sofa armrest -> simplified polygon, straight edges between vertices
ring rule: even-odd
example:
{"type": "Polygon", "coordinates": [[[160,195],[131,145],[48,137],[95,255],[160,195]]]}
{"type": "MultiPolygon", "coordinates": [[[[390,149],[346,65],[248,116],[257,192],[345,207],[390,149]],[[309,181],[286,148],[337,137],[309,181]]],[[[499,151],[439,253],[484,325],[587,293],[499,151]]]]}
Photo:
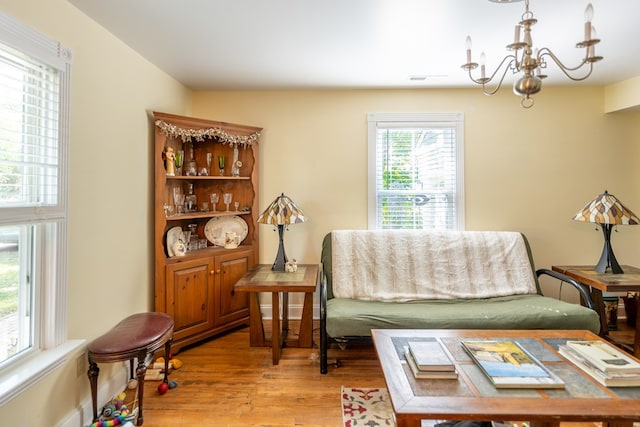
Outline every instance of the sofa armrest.
{"type": "Polygon", "coordinates": [[[562,282],[565,282],[573,286],[579,293],[581,297],[584,302],[585,306],[595,311],[597,311],[595,306],[591,298],[587,287],[574,279],[566,275],[552,270],[546,269],[539,269],[535,272],[538,278],[543,275],[547,275],[559,280],[562,282]]]}

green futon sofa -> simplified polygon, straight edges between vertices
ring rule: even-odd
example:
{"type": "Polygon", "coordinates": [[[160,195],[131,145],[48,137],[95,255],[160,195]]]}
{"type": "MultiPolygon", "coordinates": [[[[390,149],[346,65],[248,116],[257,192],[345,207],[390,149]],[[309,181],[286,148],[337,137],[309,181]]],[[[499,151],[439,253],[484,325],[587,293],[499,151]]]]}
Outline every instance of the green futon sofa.
{"type": "Polygon", "coordinates": [[[492,231],[358,230],[337,230],[325,235],[321,256],[320,323],[320,371],[327,374],[328,363],[327,352],[331,343],[343,345],[353,340],[370,340],[371,329],[579,329],[599,333],[600,323],[587,289],[569,277],[547,269],[535,269],[530,247],[524,235],[516,232],[492,231]],[[585,306],[543,296],[537,279],[542,275],[548,275],[572,285],[580,294],[585,306]]]}

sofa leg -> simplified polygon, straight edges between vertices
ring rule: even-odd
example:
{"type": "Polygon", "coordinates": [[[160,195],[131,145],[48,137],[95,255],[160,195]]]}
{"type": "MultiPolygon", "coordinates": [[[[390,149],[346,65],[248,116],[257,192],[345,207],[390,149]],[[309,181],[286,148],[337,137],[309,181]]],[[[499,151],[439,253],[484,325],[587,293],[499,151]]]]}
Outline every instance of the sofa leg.
{"type": "Polygon", "coordinates": [[[320,338],[320,373],[325,375],[328,371],[327,350],[327,338],[325,334],[321,331],[320,338]]]}

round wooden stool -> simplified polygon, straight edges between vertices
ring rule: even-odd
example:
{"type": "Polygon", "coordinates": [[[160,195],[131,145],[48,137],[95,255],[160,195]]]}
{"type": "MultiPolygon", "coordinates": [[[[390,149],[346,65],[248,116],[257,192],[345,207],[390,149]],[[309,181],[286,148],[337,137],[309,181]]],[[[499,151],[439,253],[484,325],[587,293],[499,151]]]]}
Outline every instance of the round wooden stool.
{"type": "Polygon", "coordinates": [[[97,385],[99,370],[97,363],[111,363],[130,360],[131,376],[133,378],[133,359],[138,358],[136,373],[138,383],[137,390],[138,408],[137,425],[143,425],[143,407],[144,379],[147,368],[145,361],[148,354],[152,354],[163,345],[165,346],[164,369],[164,382],[168,382],[167,378],[174,323],[173,318],[167,314],[156,312],[134,314],[124,319],[108,332],[91,342],[87,347],[89,367],[87,374],[89,378],[91,388],[94,422],[98,420],[97,407],[97,385]]]}

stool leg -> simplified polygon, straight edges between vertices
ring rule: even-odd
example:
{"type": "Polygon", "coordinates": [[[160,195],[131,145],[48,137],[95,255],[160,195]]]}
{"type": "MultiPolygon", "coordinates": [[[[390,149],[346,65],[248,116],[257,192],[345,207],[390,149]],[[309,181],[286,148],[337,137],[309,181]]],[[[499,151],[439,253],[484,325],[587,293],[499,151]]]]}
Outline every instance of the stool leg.
{"type": "Polygon", "coordinates": [[[89,368],[87,372],[90,384],[92,398],[93,418],[93,422],[98,421],[97,408],[97,381],[99,373],[99,369],[96,363],[89,360],[89,368]]]}
{"type": "Polygon", "coordinates": [[[146,357],[146,350],[142,350],[138,355],[138,363],[137,367],[136,372],[138,383],[138,410],[137,425],[139,426],[143,424],[143,408],[144,386],[144,380],[147,368],[145,361],[146,357]]]}
{"type": "Polygon", "coordinates": [[[164,382],[168,384],[168,382],[169,360],[171,352],[172,339],[169,339],[165,344],[165,354],[164,361],[165,359],[164,372],[164,382]]]}

